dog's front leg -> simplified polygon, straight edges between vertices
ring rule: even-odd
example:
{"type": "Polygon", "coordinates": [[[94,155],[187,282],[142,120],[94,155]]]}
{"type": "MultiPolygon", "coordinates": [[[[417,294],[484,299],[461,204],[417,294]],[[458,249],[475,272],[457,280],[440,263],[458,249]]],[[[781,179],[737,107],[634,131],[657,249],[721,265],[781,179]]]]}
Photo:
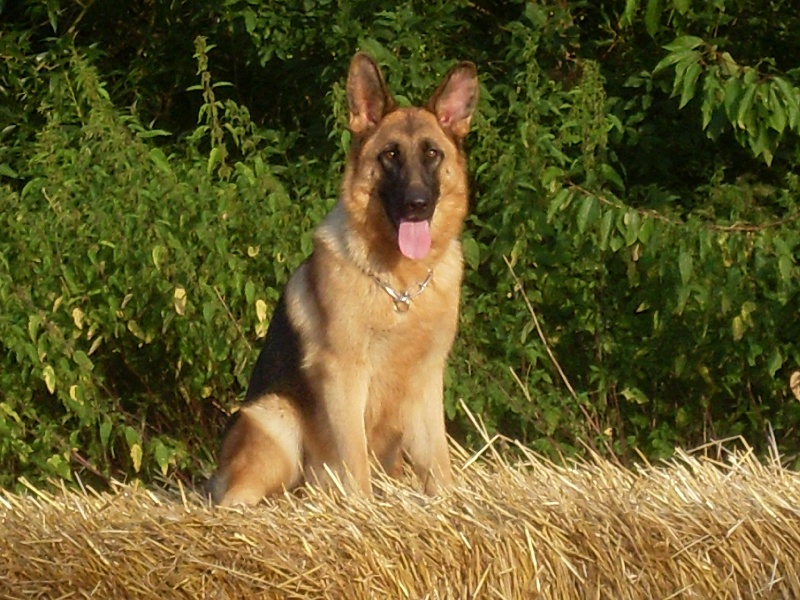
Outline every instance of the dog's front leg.
{"type": "Polygon", "coordinates": [[[365,413],[368,395],[367,379],[363,369],[355,361],[347,364],[332,364],[321,379],[321,395],[327,418],[327,424],[332,445],[327,452],[328,456],[322,462],[335,472],[348,487],[366,494],[371,494],[369,457],[365,423],[365,413]]]}
{"type": "Polygon", "coordinates": [[[403,438],[403,448],[409,458],[415,472],[423,483],[426,495],[434,495],[452,484],[452,477],[443,410],[443,368],[433,368],[428,371],[429,375],[419,386],[412,389],[406,404],[405,424],[403,438]]]}

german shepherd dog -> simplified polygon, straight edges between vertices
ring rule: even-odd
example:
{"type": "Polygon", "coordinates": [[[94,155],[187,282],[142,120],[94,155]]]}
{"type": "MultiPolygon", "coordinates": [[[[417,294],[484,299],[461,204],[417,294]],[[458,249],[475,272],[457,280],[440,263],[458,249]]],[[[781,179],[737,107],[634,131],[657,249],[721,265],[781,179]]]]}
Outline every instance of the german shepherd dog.
{"type": "Polygon", "coordinates": [[[352,489],[371,495],[370,460],[375,457],[387,473],[397,476],[406,458],[431,495],[452,482],[444,420],[443,377],[445,362],[456,333],[463,260],[459,238],[468,206],[468,180],[463,145],[478,98],[478,79],[473,63],[460,62],[446,76],[425,107],[398,108],[377,65],[367,54],[357,53],[351,61],[346,89],[352,138],[339,201],[315,231],[313,252],[291,277],[277,306],[241,408],[232,416],[222,443],[218,470],[208,484],[214,501],[222,505],[255,504],[266,496],[297,487],[305,481],[329,485],[331,473],[352,489]]]}

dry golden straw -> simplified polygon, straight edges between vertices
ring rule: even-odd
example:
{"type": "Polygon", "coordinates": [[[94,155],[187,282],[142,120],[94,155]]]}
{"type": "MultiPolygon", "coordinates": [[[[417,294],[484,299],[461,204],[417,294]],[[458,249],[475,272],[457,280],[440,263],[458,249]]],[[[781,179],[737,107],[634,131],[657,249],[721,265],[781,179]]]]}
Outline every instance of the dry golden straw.
{"type": "Polygon", "coordinates": [[[120,486],[115,493],[31,490],[23,495],[0,493],[0,598],[346,598],[456,598],[663,599],[800,598],[800,475],[782,468],[777,458],[761,462],[749,452],[729,453],[715,446],[716,455],[678,453],[671,463],[629,470],[597,457],[565,468],[523,451],[522,460],[512,465],[491,448],[472,459],[456,448],[455,464],[461,465],[457,488],[444,497],[429,499],[415,492],[410,481],[379,481],[376,500],[308,490],[301,495],[285,496],[246,511],[210,507],[197,496],[120,486]]]}

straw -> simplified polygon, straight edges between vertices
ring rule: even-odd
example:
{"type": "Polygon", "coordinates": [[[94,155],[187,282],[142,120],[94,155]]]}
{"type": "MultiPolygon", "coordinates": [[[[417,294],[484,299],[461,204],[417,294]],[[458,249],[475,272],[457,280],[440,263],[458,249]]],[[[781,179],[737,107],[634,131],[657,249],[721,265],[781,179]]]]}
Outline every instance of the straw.
{"type": "Polygon", "coordinates": [[[567,465],[556,465],[528,451],[518,450],[514,463],[491,449],[475,459],[453,446],[457,486],[435,499],[420,494],[412,476],[396,481],[377,476],[375,499],[311,489],[273,499],[249,509],[224,509],[208,505],[203,498],[184,489],[150,490],[121,486],[109,493],[59,488],[47,491],[32,487],[25,494],[0,493],[0,598],[345,598],[349,600],[383,598],[437,599],[496,598],[588,599],[747,598],[800,598],[800,475],[783,468],[776,457],[760,460],[749,451],[729,452],[722,446],[708,446],[698,453],[679,452],[668,463],[629,470],[597,456],[567,465]]]}

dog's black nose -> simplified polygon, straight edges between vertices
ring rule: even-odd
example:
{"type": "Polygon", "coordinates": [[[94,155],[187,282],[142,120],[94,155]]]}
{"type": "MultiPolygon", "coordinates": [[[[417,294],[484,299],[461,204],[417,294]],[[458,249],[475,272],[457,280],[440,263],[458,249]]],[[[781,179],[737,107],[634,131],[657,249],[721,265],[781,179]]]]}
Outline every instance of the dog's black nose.
{"type": "Polygon", "coordinates": [[[417,195],[406,198],[405,204],[407,209],[414,210],[423,210],[428,206],[429,198],[425,196],[421,196],[417,195]]]}
{"type": "Polygon", "coordinates": [[[425,218],[430,215],[426,214],[430,207],[432,199],[431,191],[424,186],[412,185],[407,188],[404,197],[404,208],[407,216],[425,218]]]}

